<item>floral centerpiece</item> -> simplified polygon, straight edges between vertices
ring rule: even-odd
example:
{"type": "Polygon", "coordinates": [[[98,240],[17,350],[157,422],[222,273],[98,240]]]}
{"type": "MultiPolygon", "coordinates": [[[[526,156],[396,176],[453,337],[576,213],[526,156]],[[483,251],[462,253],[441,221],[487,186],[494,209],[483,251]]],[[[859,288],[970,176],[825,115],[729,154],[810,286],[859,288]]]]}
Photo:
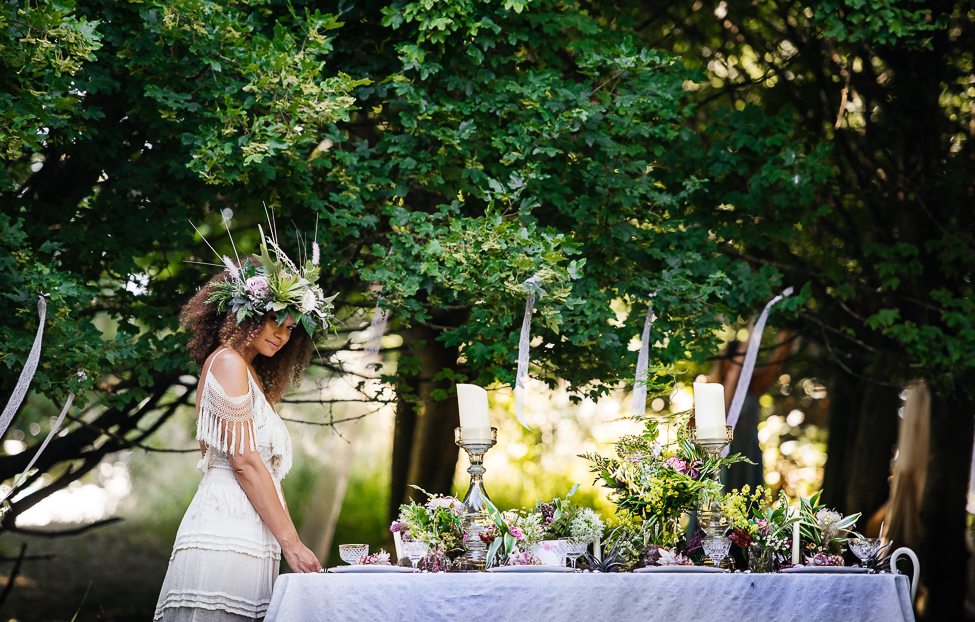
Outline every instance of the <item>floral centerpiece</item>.
{"type": "Polygon", "coordinates": [[[492,529],[482,535],[482,540],[489,545],[487,556],[496,565],[525,565],[539,563],[536,556],[531,554],[532,549],[542,541],[564,538],[572,538],[580,541],[591,542],[601,537],[604,527],[602,519],[593,510],[575,505],[568,499],[579,489],[576,484],[564,498],[557,498],[548,503],[538,500],[533,508],[501,512],[489,502],[488,509],[494,523],[492,529]]]}
{"type": "Polygon", "coordinates": [[[677,435],[672,443],[660,443],[660,419],[640,416],[645,428],[641,434],[622,437],[616,444],[616,458],[607,458],[594,453],[581,456],[592,462],[591,471],[597,475],[597,480],[610,489],[609,498],[617,507],[618,513],[629,516],[640,522],[644,541],[669,549],[677,545],[684,534],[679,522],[682,515],[696,507],[702,498],[717,498],[722,496],[722,487],[715,477],[723,466],[746,460],[738,454],[723,458],[700,452],[690,439],[688,427],[689,412],[675,414],[666,421],[677,435]]]}
{"type": "Polygon", "coordinates": [[[493,527],[480,535],[483,542],[488,545],[487,558],[487,567],[511,565],[536,565],[541,563],[530,551],[544,537],[545,527],[540,513],[514,510],[501,512],[490,501],[486,501],[489,513],[494,523],[493,527]]]}
{"type": "Polygon", "coordinates": [[[579,487],[577,483],[564,498],[557,498],[548,503],[537,500],[534,508],[528,514],[539,514],[543,529],[542,540],[555,540],[563,538],[569,538],[580,541],[592,542],[601,537],[605,526],[598,514],[593,510],[575,505],[570,499],[579,487]]]}
{"type": "Polygon", "coordinates": [[[800,521],[799,512],[792,509],[785,494],[781,491],[778,498],[773,498],[770,491],[759,485],[752,494],[749,486],[745,485],[739,490],[727,494],[722,503],[722,510],[731,523],[729,538],[744,551],[748,551],[750,568],[754,571],[771,572],[788,565],[794,524],[800,521]]]}
{"type": "Polygon", "coordinates": [[[801,514],[800,531],[806,543],[805,560],[808,565],[823,566],[842,566],[845,543],[850,540],[861,536],[851,529],[859,519],[862,513],[844,516],[839,512],[827,508],[819,503],[820,491],[808,499],[801,499],[800,510],[801,514]]]}
{"type": "Polygon", "coordinates": [[[462,520],[465,510],[463,503],[453,496],[433,495],[417,488],[429,497],[427,503],[421,505],[412,500],[410,504],[401,505],[399,517],[390,527],[390,531],[400,533],[405,540],[423,540],[430,543],[430,550],[425,560],[421,563],[426,570],[439,571],[448,569],[451,564],[466,551],[466,534],[463,528],[462,520]]]}

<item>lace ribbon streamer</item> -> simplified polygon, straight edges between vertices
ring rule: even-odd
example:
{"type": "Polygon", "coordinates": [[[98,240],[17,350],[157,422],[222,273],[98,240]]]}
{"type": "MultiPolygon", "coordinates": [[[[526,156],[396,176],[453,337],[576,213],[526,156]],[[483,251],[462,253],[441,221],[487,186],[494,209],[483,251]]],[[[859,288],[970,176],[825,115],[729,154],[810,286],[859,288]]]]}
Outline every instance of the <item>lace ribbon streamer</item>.
{"type": "MultiPolygon", "coordinates": [[[[636,417],[641,417],[645,415],[647,386],[645,382],[641,382],[648,368],[649,358],[650,332],[655,316],[653,312],[652,303],[649,303],[641,339],[641,347],[639,353],[636,369],[634,387],[631,402],[631,416],[636,417]]],[[[651,294],[652,299],[656,294],[651,294]]]]}
{"type": "Polygon", "coordinates": [[[524,281],[522,285],[528,295],[519,341],[517,369],[515,387],[515,405],[516,417],[523,427],[530,430],[524,419],[525,405],[525,381],[527,377],[529,361],[530,327],[532,314],[537,294],[543,296],[546,292],[540,287],[541,279],[536,275],[524,281]]]}
{"type": "Polygon", "coordinates": [[[379,362],[379,354],[381,346],[381,340],[384,335],[388,320],[391,314],[390,309],[383,309],[381,305],[384,297],[380,296],[377,303],[370,326],[370,338],[364,351],[365,369],[370,370],[374,370],[379,362]]]}
{"type": "MultiPolygon", "coordinates": [[[[0,418],[0,438],[5,434],[14,416],[26,395],[38,365],[42,347],[43,335],[46,318],[46,301],[43,296],[39,296],[38,302],[39,320],[39,326],[26,363],[22,371],[17,384],[0,418]]],[[[25,482],[36,462],[58,431],[75,397],[74,392],[70,393],[64,406],[50,432],[34,454],[27,466],[20,474],[10,488],[6,490],[0,499],[1,503],[11,496],[15,490],[25,482]]],[[[84,372],[77,372],[83,383],[88,378],[84,372]]]]}
{"type": "MultiPolygon", "coordinates": [[[[782,293],[768,302],[756,322],[749,344],[737,384],[732,402],[727,414],[727,424],[734,428],[740,415],[755,366],[765,325],[772,307],[784,298],[793,294],[793,287],[788,287],[782,293]]],[[[722,452],[722,456],[726,456],[730,450],[727,445],[722,452]]]]}
{"type": "Polygon", "coordinates": [[[39,325],[34,342],[30,351],[26,362],[12,394],[0,418],[0,438],[4,435],[27,393],[37,367],[40,357],[46,314],[46,302],[43,296],[39,296],[38,304],[39,316],[39,325]]]}
{"type": "MultiPolygon", "coordinates": [[[[75,397],[74,392],[70,393],[64,406],[50,432],[37,450],[27,466],[17,478],[11,488],[0,498],[0,502],[6,499],[18,488],[24,483],[29,475],[34,465],[53,438],[57,434],[64,419],[75,397]]],[[[83,372],[77,372],[83,383],[87,379],[87,375],[83,372]]]]}

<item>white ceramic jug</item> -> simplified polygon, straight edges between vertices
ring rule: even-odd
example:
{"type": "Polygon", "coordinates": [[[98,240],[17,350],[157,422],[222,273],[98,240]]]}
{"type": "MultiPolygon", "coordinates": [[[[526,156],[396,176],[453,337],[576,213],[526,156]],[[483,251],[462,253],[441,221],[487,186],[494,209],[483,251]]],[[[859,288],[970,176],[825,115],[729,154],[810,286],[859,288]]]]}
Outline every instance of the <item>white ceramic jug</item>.
{"type": "Polygon", "coordinates": [[[893,574],[899,574],[896,566],[896,562],[899,556],[905,555],[911,559],[913,566],[913,576],[911,582],[911,602],[914,603],[916,593],[918,585],[919,571],[919,562],[915,553],[910,549],[906,547],[901,547],[893,552],[890,558],[890,569],[893,574]]]}
{"type": "Polygon", "coordinates": [[[552,566],[565,566],[565,555],[564,542],[559,540],[547,540],[539,543],[532,549],[532,553],[541,561],[543,565],[552,566]]]}

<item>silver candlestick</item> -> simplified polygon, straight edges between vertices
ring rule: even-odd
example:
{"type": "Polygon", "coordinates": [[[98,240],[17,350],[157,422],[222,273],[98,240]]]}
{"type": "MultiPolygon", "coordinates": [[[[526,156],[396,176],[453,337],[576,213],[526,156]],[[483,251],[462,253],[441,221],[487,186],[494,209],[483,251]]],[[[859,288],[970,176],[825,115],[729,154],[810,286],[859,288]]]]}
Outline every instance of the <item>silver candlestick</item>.
{"type": "Polygon", "coordinates": [[[481,539],[481,534],[491,529],[493,522],[487,510],[486,501],[490,501],[483,484],[483,475],[485,471],[483,464],[484,454],[497,443],[497,428],[467,428],[457,427],[455,431],[455,443],[467,452],[471,465],[468,469],[471,479],[470,485],[463,501],[465,508],[463,523],[467,538],[466,546],[467,550],[463,557],[463,564],[470,569],[481,571],[485,570],[487,559],[487,546],[481,539]]]}
{"type": "MultiPolygon", "coordinates": [[[[715,498],[705,497],[699,504],[697,515],[699,525],[705,531],[705,540],[725,540],[725,534],[730,526],[730,522],[723,512],[719,500],[715,498]]],[[[723,449],[730,444],[733,439],[733,426],[724,426],[724,431],[720,428],[703,428],[689,427],[692,442],[702,451],[715,460],[719,457],[723,449]]],[[[719,474],[716,470],[712,477],[717,484],[719,480],[719,474]]]]}

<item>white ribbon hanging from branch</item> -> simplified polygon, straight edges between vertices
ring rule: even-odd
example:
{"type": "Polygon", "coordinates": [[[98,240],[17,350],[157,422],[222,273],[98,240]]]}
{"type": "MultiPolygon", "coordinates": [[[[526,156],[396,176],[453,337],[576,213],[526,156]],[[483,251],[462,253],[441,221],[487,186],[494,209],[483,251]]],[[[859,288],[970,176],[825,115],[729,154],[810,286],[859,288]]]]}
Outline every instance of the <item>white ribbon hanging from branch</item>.
{"type": "Polygon", "coordinates": [[[39,316],[39,325],[34,342],[30,351],[26,362],[16,385],[0,418],[0,438],[2,438],[26,395],[36,370],[40,357],[46,314],[46,302],[43,296],[39,296],[38,304],[39,316]]]}
{"type": "MultiPolygon", "coordinates": [[[[38,304],[39,316],[39,326],[31,349],[24,367],[13,392],[0,418],[0,438],[4,435],[27,393],[39,362],[42,346],[44,327],[46,320],[46,302],[43,296],[39,296],[38,304]]],[[[27,478],[33,466],[59,429],[75,397],[75,393],[70,393],[66,403],[54,425],[46,438],[40,446],[27,466],[17,478],[12,486],[4,492],[0,499],[0,503],[6,500],[27,478]]],[[[77,372],[84,382],[87,378],[84,372],[77,372]]],[[[4,513],[7,508],[0,509],[0,514],[4,513]]]]}
{"type": "MultiPolygon", "coordinates": [[[[641,344],[636,369],[633,393],[631,400],[631,417],[641,417],[645,415],[647,386],[645,377],[649,362],[649,355],[650,335],[652,324],[655,318],[651,302],[649,303],[641,339],[641,344]]],[[[651,294],[651,300],[656,294],[651,294]]]]}
{"type": "MultiPolygon", "coordinates": [[[[793,292],[793,287],[788,287],[782,293],[768,302],[756,322],[737,383],[733,399],[727,415],[727,424],[734,429],[741,412],[754,369],[764,330],[771,308],[784,298],[790,296],[793,292]]],[[[722,456],[728,456],[729,446],[726,446],[722,452],[722,456]]]]}
{"type": "Polygon", "coordinates": [[[517,420],[527,429],[531,429],[527,426],[524,418],[525,406],[525,383],[528,371],[529,361],[530,327],[532,314],[537,294],[544,296],[546,292],[540,287],[541,280],[537,275],[525,280],[522,285],[528,295],[519,341],[518,358],[515,387],[515,408],[517,420]]]}
{"type": "Polygon", "coordinates": [[[382,338],[384,335],[387,323],[392,311],[388,309],[383,309],[381,305],[384,297],[380,296],[377,303],[372,319],[370,329],[370,338],[366,346],[364,354],[364,366],[367,371],[375,370],[378,364],[382,338]]]}
{"type": "MultiPolygon", "coordinates": [[[[71,392],[69,395],[64,407],[49,433],[36,452],[26,467],[17,478],[12,486],[0,498],[0,504],[12,495],[15,490],[21,486],[30,474],[30,472],[36,462],[53,438],[58,432],[63,421],[75,397],[75,393],[71,392]]],[[[82,382],[87,381],[87,375],[83,372],[77,372],[82,382]]],[[[7,510],[5,509],[0,511],[0,515],[7,510]]]]}

